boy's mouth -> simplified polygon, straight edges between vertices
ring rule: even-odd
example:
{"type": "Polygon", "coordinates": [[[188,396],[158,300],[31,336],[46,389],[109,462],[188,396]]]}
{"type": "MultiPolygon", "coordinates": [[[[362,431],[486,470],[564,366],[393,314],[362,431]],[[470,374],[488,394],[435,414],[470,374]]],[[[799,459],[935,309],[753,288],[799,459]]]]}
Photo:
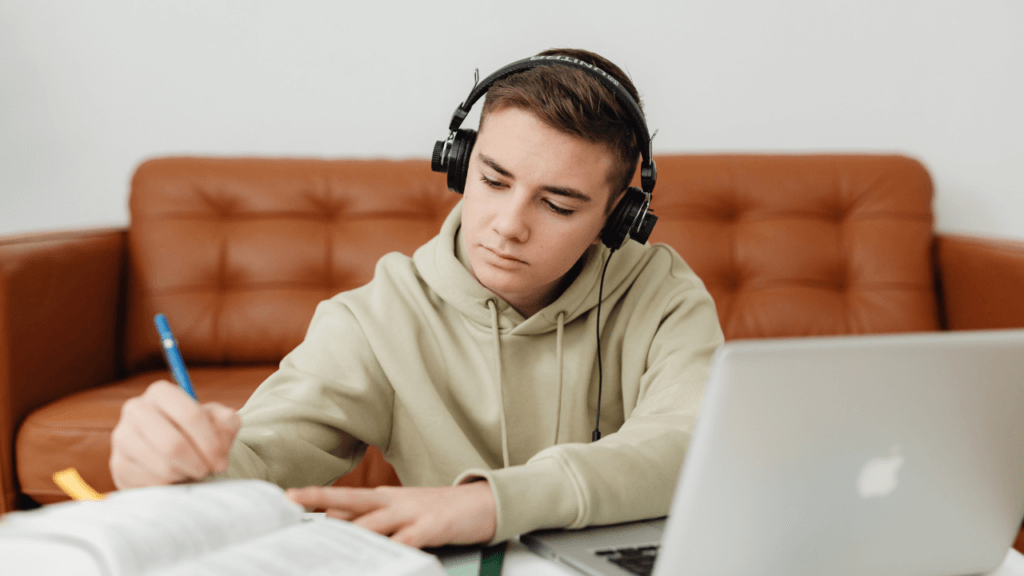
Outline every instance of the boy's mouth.
{"type": "Polygon", "coordinates": [[[494,249],[490,248],[486,246],[482,246],[485,250],[493,255],[497,259],[502,262],[510,264],[526,264],[526,262],[517,258],[513,256],[494,249]]]}

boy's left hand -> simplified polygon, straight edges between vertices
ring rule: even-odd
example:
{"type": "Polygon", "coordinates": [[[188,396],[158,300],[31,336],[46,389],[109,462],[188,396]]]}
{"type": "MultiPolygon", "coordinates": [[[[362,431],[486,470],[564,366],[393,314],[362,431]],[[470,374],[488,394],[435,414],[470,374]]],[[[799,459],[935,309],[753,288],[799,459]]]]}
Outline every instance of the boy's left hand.
{"type": "Polygon", "coordinates": [[[417,548],[442,546],[448,544],[472,544],[492,540],[496,530],[496,508],[493,494],[487,481],[483,480],[450,487],[400,487],[384,486],[375,488],[311,487],[286,490],[289,499],[308,508],[326,509],[326,516],[342,519],[390,537],[394,540],[417,548]]]}

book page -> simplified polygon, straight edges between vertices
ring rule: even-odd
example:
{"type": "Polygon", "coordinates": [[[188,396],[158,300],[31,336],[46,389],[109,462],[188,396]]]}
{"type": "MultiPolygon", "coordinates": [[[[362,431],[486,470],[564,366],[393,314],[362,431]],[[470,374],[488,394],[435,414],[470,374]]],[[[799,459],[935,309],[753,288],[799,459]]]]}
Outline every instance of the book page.
{"type": "Polygon", "coordinates": [[[145,576],[432,576],[447,576],[436,557],[421,551],[395,542],[383,536],[355,526],[350,523],[327,518],[320,520],[310,520],[235,546],[209,553],[205,556],[150,573],[145,576]]]}
{"type": "Polygon", "coordinates": [[[94,557],[78,546],[50,541],[37,541],[26,539],[0,538],[0,576],[107,576],[101,570],[94,557]]]}
{"type": "Polygon", "coordinates": [[[112,493],[106,500],[71,502],[51,505],[35,511],[7,514],[0,526],[0,538],[59,542],[77,545],[92,555],[103,573],[119,576],[135,575],[262,535],[299,522],[303,512],[302,507],[286,499],[283,490],[273,484],[256,480],[232,480],[211,483],[134,489],[112,493]]]}

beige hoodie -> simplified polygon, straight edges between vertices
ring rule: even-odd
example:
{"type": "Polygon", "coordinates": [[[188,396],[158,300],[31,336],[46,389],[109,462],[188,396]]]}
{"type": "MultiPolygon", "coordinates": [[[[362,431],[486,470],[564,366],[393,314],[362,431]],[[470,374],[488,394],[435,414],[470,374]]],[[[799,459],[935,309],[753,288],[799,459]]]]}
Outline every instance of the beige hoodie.
{"type": "Polygon", "coordinates": [[[227,477],[259,477],[286,487],[329,484],[354,468],[368,444],[380,448],[405,486],[453,485],[481,477],[489,480],[497,504],[497,541],[543,527],[578,527],[666,515],[688,440],[702,401],[710,358],[723,339],[712,299],[694,273],[669,246],[628,243],[614,254],[606,274],[601,311],[603,378],[599,442],[591,442],[598,397],[596,310],[601,269],[609,250],[601,244],[588,249],[578,266],[578,276],[553,303],[527,319],[472,278],[458,237],[461,203],[448,216],[439,235],[417,250],[412,259],[394,252],[381,258],[371,283],[320,303],[303,342],[289,354],[240,411],[243,426],[232,449],[227,477]]]}

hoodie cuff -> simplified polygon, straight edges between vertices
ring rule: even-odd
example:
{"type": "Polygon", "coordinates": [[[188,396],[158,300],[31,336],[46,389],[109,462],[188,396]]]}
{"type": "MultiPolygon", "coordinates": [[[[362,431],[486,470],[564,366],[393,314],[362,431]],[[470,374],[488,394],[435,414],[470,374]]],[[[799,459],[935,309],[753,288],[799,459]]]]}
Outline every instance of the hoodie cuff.
{"type": "Polygon", "coordinates": [[[233,443],[228,456],[229,464],[227,470],[207,476],[203,482],[231,479],[258,479],[267,480],[266,466],[252,450],[240,440],[236,438],[233,443]]]}
{"type": "Polygon", "coordinates": [[[501,542],[526,532],[546,528],[558,528],[570,526],[578,518],[581,507],[581,497],[558,460],[548,458],[497,470],[471,469],[463,472],[452,485],[463,484],[481,479],[488,480],[495,500],[497,525],[495,535],[490,544],[501,542]]]}

